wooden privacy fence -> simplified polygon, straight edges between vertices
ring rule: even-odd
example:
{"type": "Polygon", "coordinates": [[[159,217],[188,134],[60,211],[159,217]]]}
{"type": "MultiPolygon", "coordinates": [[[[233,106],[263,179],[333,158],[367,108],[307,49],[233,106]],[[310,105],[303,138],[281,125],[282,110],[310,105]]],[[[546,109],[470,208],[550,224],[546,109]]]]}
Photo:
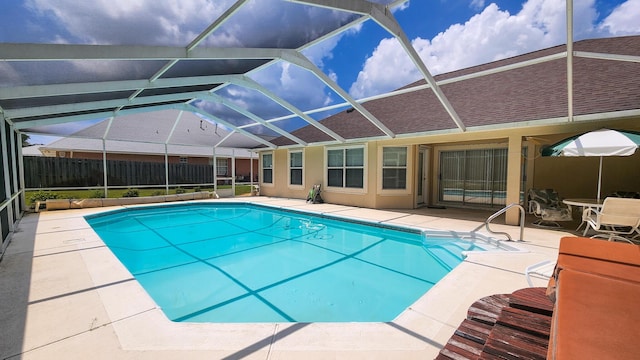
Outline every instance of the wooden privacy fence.
{"type": "MultiPolygon", "coordinates": [[[[58,158],[54,157],[28,157],[24,156],[25,188],[79,187],[104,186],[103,160],[58,158]]],[[[166,184],[164,163],[107,160],[107,185],[114,186],[161,185],[166,184]]],[[[169,184],[206,184],[213,183],[213,165],[168,164],[169,184]]]]}

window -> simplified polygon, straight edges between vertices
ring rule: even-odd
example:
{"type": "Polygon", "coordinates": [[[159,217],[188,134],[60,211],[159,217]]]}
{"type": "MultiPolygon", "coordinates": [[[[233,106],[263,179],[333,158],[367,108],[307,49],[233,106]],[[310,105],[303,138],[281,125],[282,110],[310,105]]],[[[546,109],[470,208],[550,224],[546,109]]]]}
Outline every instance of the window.
{"type": "Polygon", "coordinates": [[[186,157],[180,157],[179,159],[179,163],[182,164],[188,164],[188,158],[186,157]]]}
{"type": "Polygon", "coordinates": [[[224,158],[217,158],[216,161],[216,174],[219,176],[225,176],[229,175],[228,172],[228,159],[224,158]]]}
{"type": "Polygon", "coordinates": [[[382,182],[382,189],[406,189],[407,167],[407,147],[383,147],[382,182]]]}
{"type": "Polygon", "coordinates": [[[355,188],[364,188],[364,147],[358,147],[354,148],[327,149],[327,186],[332,187],[355,188]]]}
{"type": "Polygon", "coordinates": [[[289,177],[290,185],[298,185],[303,186],[303,151],[290,151],[289,154],[289,166],[290,172],[289,177]]]}
{"type": "Polygon", "coordinates": [[[262,155],[262,182],[265,183],[273,183],[273,154],[271,153],[265,153],[263,154],[262,155]]]}

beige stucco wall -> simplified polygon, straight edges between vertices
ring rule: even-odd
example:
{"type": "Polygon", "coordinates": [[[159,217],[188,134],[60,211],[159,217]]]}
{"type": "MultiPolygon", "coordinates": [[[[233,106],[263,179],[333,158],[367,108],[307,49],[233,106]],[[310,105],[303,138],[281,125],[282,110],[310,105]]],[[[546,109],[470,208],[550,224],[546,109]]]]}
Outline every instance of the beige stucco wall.
{"type": "MultiPolygon", "coordinates": [[[[402,195],[395,191],[381,191],[381,171],[377,165],[380,161],[381,151],[381,145],[376,142],[371,142],[365,145],[365,179],[365,189],[339,189],[326,186],[325,170],[326,166],[325,153],[327,146],[309,146],[304,149],[304,178],[302,187],[289,185],[288,149],[278,149],[273,151],[274,159],[274,184],[261,184],[261,195],[306,199],[309,190],[315,184],[322,184],[322,197],[326,202],[354,206],[373,208],[414,208],[414,196],[412,191],[402,191],[402,195]]],[[[415,146],[409,144],[408,153],[407,184],[409,188],[413,187],[415,146]]],[[[291,150],[300,150],[293,147],[291,150]]]]}
{"type": "MultiPolygon", "coordinates": [[[[556,190],[562,198],[596,198],[597,192],[599,157],[539,157],[535,162],[534,188],[552,188],[556,190]]],[[[615,191],[640,191],[640,151],[629,157],[604,157],[602,173],[602,198],[615,191]]]]}

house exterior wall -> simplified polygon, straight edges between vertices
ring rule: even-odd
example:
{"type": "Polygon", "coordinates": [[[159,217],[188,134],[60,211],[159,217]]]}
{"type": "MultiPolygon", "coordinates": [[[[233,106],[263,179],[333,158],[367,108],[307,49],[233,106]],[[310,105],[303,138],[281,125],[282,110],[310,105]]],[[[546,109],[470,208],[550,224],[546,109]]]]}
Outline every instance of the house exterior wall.
{"type": "MultiPolygon", "coordinates": [[[[536,160],[535,167],[536,171],[534,181],[535,186],[541,188],[551,188],[556,189],[562,198],[597,198],[597,192],[599,161],[599,157],[541,157],[536,160]]],[[[640,192],[640,150],[633,155],[621,157],[614,156],[608,157],[603,157],[602,180],[601,197],[603,198],[616,191],[629,191],[640,192]]]]}
{"type": "MultiPolygon", "coordinates": [[[[377,164],[381,160],[382,146],[375,142],[365,143],[365,181],[363,189],[352,189],[334,188],[326,186],[327,182],[326,175],[326,150],[335,147],[315,146],[309,146],[304,149],[304,166],[303,171],[304,175],[303,186],[294,186],[289,184],[289,169],[288,158],[289,149],[279,149],[272,152],[274,156],[274,184],[261,184],[261,195],[306,199],[308,192],[314,184],[322,184],[322,197],[325,202],[353,206],[372,208],[414,208],[414,198],[413,191],[382,190],[381,181],[382,174],[381,169],[377,164]]],[[[415,174],[413,162],[417,146],[405,144],[408,148],[407,171],[407,184],[409,188],[413,187],[415,174]]]]}
{"type": "MultiPolygon", "coordinates": [[[[421,145],[430,148],[429,175],[429,204],[437,204],[439,179],[437,152],[447,147],[470,148],[484,147],[488,148],[503,147],[508,149],[507,184],[507,204],[520,199],[520,191],[526,192],[531,188],[555,188],[563,198],[596,198],[598,158],[540,157],[541,147],[575,134],[603,127],[620,128],[640,131],[639,119],[624,120],[544,125],[509,129],[491,128],[483,131],[479,130],[399,139],[369,141],[364,143],[366,151],[366,181],[364,190],[337,189],[326,186],[326,171],[327,167],[326,150],[332,146],[307,146],[304,150],[304,189],[288,186],[288,148],[272,150],[274,158],[274,183],[261,185],[262,195],[305,199],[312,184],[322,184],[322,196],[325,202],[371,208],[417,208],[416,195],[417,171],[417,153],[421,145]],[[386,146],[408,146],[407,173],[407,191],[382,190],[382,149],[386,146]],[[523,166],[527,174],[524,189],[520,189],[523,166]],[[523,155],[524,147],[529,150],[523,155]]],[[[640,151],[631,157],[612,157],[604,159],[602,187],[602,195],[616,191],[640,191],[640,151]]],[[[517,223],[519,216],[517,208],[507,212],[508,223],[517,223]]]]}
{"type": "MultiPolygon", "coordinates": [[[[254,158],[255,159],[236,159],[236,167],[235,169],[236,175],[245,177],[244,181],[249,181],[251,174],[251,168],[253,165],[253,181],[257,181],[258,177],[258,160],[254,158]]],[[[228,159],[228,164],[230,170],[231,168],[231,159],[228,159]]]]}

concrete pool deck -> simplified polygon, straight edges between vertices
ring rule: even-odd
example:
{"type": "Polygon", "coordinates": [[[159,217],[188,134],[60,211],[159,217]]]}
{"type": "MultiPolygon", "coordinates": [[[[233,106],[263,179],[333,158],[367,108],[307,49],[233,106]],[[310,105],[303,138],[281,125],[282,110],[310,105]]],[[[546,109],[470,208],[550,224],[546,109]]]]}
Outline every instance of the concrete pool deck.
{"type": "MultiPolygon", "coordinates": [[[[526,227],[523,242],[508,243],[524,251],[509,253],[474,253],[392,322],[386,323],[282,323],[226,324],[175,323],[168,320],[154,302],[87,224],[82,216],[119,208],[112,207],[44,212],[25,215],[20,221],[0,264],[0,323],[3,329],[0,339],[0,359],[172,359],[177,358],[208,359],[433,359],[466,315],[467,309],[475,300],[491,294],[508,293],[528,286],[524,274],[525,266],[556,257],[560,237],[574,234],[570,230],[559,231],[526,227]]],[[[470,231],[480,225],[482,221],[447,218],[445,212],[436,213],[417,210],[378,210],[330,204],[307,204],[304,200],[261,197],[241,197],[232,199],[204,200],[208,202],[255,202],[313,212],[427,229],[470,231]]],[[[492,230],[508,232],[515,239],[519,238],[520,227],[495,224],[492,230]]],[[[546,282],[540,280],[536,285],[545,286],[546,282]]]]}

